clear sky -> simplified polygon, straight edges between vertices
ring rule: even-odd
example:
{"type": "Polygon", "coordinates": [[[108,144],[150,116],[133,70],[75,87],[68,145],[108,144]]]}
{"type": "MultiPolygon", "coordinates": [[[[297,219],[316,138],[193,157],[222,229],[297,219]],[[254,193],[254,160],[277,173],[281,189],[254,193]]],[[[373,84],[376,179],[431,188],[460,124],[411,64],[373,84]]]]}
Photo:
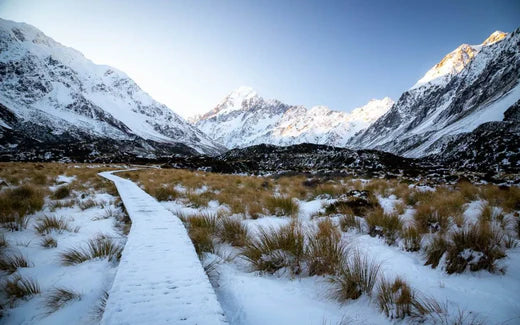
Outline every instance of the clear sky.
{"type": "Polygon", "coordinates": [[[230,91],[242,85],[252,86],[262,97],[279,99],[287,103],[307,106],[324,105],[337,110],[349,111],[373,98],[391,97],[395,100],[446,54],[462,43],[479,44],[496,29],[509,32],[520,26],[520,0],[386,1],[293,1],[273,0],[202,1],[192,0],[181,1],[49,0],[0,0],[0,17],[32,24],[57,41],[80,51],[96,63],[111,65],[125,72],[153,97],[185,117],[210,110],[230,91]]]}

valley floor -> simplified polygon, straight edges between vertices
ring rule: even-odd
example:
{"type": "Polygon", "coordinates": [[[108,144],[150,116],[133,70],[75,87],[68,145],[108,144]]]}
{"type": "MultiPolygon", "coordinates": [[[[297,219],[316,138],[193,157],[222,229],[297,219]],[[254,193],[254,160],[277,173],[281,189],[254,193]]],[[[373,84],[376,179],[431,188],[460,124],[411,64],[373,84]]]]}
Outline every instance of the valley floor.
{"type": "MultiPolygon", "coordinates": [[[[151,169],[120,172],[119,177],[103,174],[117,183],[118,194],[106,184],[96,185],[100,178],[91,174],[85,187],[76,184],[85,178],[59,166],[54,173],[43,205],[28,215],[26,224],[17,228],[3,216],[2,275],[2,324],[89,324],[139,321],[139,308],[157,300],[171,307],[146,308],[147,317],[161,323],[177,323],[179,316],[202,312],[216,319],[233,324],[431,324],[517,324],[520,320],[520,268],[518,188],[501,189],[491,185],[458,184],[435,188],[424,184],[404,184],[397,181],[347,179],[320,179],[296,176],[284,178],[237,176],[175,170],[151,169]],[[94,238],[105,245],[109,239],[114,243],[127,244],[121,253],[90,254],[86,259],[68,255],[94,238]],[[36,281],[40,289],[19,297],[9,296],[6,284],[18,276],[36,281]],[[173,303],[184,285],[162,286],[162,277],[185,283],[184,308],[173,303]],[[59,216],[67,225],[40,226],[49,216],[59,216]],[[7,258],[21,254],[29,263],[8,267],[7,258]],[[78,295],[68,299],[52,299],[60,287],[78,295]],[[61,200],[55,197],[60,187],[70,187],[70,194],[61,200]],[[132,231],[124,231],[126,210],[132,219],[132,231]],[[51,236],[59,247],[43,247],[43,241],[51,236]],[[124,208],[118,203],[117,194],[122,197],[124,208]],[[434,259],[435,268],[424,263],[434,259]],[[177,293],[166,294],[171,289],[177,293]]],[[[18,186],[8,185],[0,190],[0,205],[4,196],[18,186]]],[[[34,183],[38,176],[25,177],[25,183],[34,183]]],[[[8,176],[0,174],[9,183],[14,183],[8,176]]]]}

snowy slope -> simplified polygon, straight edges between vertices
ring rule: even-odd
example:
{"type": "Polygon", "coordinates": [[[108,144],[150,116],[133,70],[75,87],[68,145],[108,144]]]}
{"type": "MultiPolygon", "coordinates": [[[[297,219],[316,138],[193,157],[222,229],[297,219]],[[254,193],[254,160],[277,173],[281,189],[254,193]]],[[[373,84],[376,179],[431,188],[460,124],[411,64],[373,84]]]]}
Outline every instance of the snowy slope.
{"type": "Polygon", "coordinates": [[[365,128],[382,115],[392,106],[393,102],[389,97],[379,100],[371,100],[367,105],[355,109],[349,113],[334,111],[324,106],[318,106],[308,109],[301,106],[291,106],[276,100],[267,100],[262,98],[253,89],[246,87],[241,87],[231,93],[211,111],[195,119],[195,125],[214,140],[223,144],[229,148],[245,147],[262,143],[280,145],[289,145],[309,142],[307,143],[325,144],[343,147],[354,134],[365,128]]]}
{"type": "MultiPolygon", "coordinates": [[[[141,89],[135,82],[122,72],[108,66],[96,65],[74,49],[63,46],[30,25],[0,19],[0,103],[15,116],[15,121],[8,122],[4,120],[1,125],[6,125],[13,129],[28,128],[27,124],[50,128],[53,135],[73,133],[78,139],[84,138],[85,134],[94,137],[122,140],[131,140],[136,138],[169,144],[184,144],[201,153],[216,153],[221,151],[222,147],[216,144],[164,105],[157,102],[141,89]]],[[[26,130],[29,135],[33,131],[26,130]]]]}
{"type": "Polygon", "coordinates": [[[419,157],[431,154],[440,154],[441,142],[445,142],[457,135],[469,133],[484,123],[494,121],[503,121],[504,112],[520,99],[520,29],[508,35],[501,32],[495,32],[481,44],[472,46],[464,44],[449,54],[438,64],[426,73],[412,88],[405,92],[390,110],[368,128],[350,140],[348,146],[355,147],[380,149],[411,157],[419,157]]]}

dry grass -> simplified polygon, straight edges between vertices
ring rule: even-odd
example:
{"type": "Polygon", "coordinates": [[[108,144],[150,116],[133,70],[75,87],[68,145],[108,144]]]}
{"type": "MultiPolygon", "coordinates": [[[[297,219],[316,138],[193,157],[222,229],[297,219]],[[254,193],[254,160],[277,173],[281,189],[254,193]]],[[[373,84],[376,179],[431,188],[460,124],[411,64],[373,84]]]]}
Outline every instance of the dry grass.
{"type": "Polygon", "coordinates": [[[225,242],[229,243],[234,246],[245,246],[248,236],[248,228],[242,224],[241,220],[234,218],[229,217],[221,218],[221,229],[219,235],[221,239],[225,242]]]}
{"type": "Polygon", "coordinates": [[[369,229],[369,234],[372,236],[380,236],[384,237],[387,244],[392,245],[394,244],[403,226],[398,215],[396,214],[386,214],[382,208],[376,208],[369,212],[365,219],[368,225],[369,229]]]}
{"type": "Polygon", "coordinates": [[[355,229],[359,232],[363,231],[362,230],[362,225],[360,219],[352,214],[344,214],[346,215],[342,215],[339,219],[339,223],[341,230],[346,232],[350,229],[355,229]]]}
{"type": "Polygon", "coordinates": [[[0,193],[0,223],[5,227],[11,230],[21,230],[27,228],[27,216],[30,214],[42,209],[44,202],[44,193],[40,188],[33,185],[25,184],[15,188],[9,188],[1,192],[0,193]]]}
{"type": "Polygon", "coordinates": [[[189,236],[193,243],[197,254],[201,257],[204,252],[215,252],[215,245],[214,240],[219,230],[219,219],[217,214],[197,214],[197,215],[185,216],[183,220],[187,226],[189,236]]]}
{"type": "Polygon", "coordinates": [[[88,241],[86,248],[72,248],[65,251],[60,254],[62,265],[72,265],[79,264],[92,259],[101,258],[108,258],[109,261],[119,261],[123,247],[109,238],[104,236],[97,236],[97,237],[88,241]]]}
{"type": "Polygon", "coordinates": [[[431,242],[426,246],[425,250],[426,260],[425,265],[431,265],[432,268],[436,268],[439,264],[441,258],[446,252],[448,248],[448,243],[441,234],[436,234],[433,238],[431,242]]]}
{"type": "Polygon", "coordinates": [[[53,288],[50,292],[45,299],[45,305],[48,310],[48,313],[52,313],[55,312],[63,307],[67,304],[71,302],[76,301],[81,299],[81,295],[73,290],[60,287],[62,288],[53,288]]]}
{"type": "Polygon", "coordinates": [[[354,300],[359,298],[363,294],[371,295],[379,276],[381,265],[370,260],[366,256],[362,257],[357,251],[347,261],[341,268],[338,273],[330,277],[330,281],[333,286],[332,296],[339,301],[354,300]]]}
{"type": "Polygon", "coordinates": [[[71,192],[68,186],[60,186],[52,193],[51,197],[55,200],[60,200],[68,197],[69,195],[70,197],[71,192]]]}
{"type": "Polygon", "coordinates": [[[103,294],[102,294],[92,312],[93,319],[98,321],[101,320],[104,313],[109,296],[109,294],[107,291],[103,291],[103,294]]]}
{"type": "Polygon", "coordinates": [[[39,285],[36,281],[32,279],[27,277],[23,277],[19,275],[15,275],[11,277],[4,280],[2,284],[2,288],[8,299],[12,302],[17,299],[26,299],[32,296],[40,293],[40,289],[39,285]]]}
{"type": "Polygon", "coordinates": [[[154,197],[159,201],[168,201],[175,200],[179,195],[179,194],[175,189],[167,187],[158,187],[152,192],[154,197]]]}
{"type": "Polygon", "coordinates": [[[293,274],[300,274],[302,270],[302,266],[305,256],[305,237],[300,225],[296,223],[289,223],[291,224],[278,228],[260,228],[258,237],[253,238],[249,238],[241,254],[250,262],[254,270],[270,273],[274,273],[281,269],[286,268],[293,274]]]}
{"type": "Polygon", "coordinates": [[[346,253],[346,248],[341,239],[341,234],[337,226],[335,226],[328,218],[318,222],[318,230],[313,236],[309,236],[308,245],[306,252],[306,256],[309,275],[317,275],[334,274],[340,270],[346,253]]]}
{"type": "Polygon", "coordinates": [[[28,261],[24,256],[19,254],[7,255],[2,254],[2,256],[0,256],[0,270],[3,271],[7,272],[9,274],[15,273],[17,269],[20,268],[30,267],[31,265],[28,261]]]}
{"type": "Polygon", "coordinates": [[[416,309],[417,302],[414,291],[411,288],[405,281],[398,277],[393,282],[383,279],[381,281],[378,288],[378,304],[381,311],[384,312],[387,317],[394,319],[403,319],[407,316],[412,316],[417,312],[416,309]]]}
{"type": "Polygon", "coordinates": [[[63,231],[71,231],[70,225],[65,219],[54,216],[44,216],[43,218],[39,219],[35,226],[35,230],[39,233],[43,235],[48,234],[53,231],[56,231],[60,233],[63,231]]]}
{"type": "Polygon", "coordinates": [[[451,239],[451,243],[448,248],[446,271],[449,273],[462,273],[468,266],[471,271],[486,270],[493,272],[497,271],[496,260],[505,257],[505,252],[501,246],[503,239],[503,232],[499,229],[490,225],[491,224],[481,222],[465,229],[461,229],[452,234],[451,239]]]}
{"type": "Polygon", "coordinates": [[[271,214],[278,216],[287,216],[296,217],[299,211],[299,207],[297,203],[293,201],[294,200],[287,196],[272,196],[266,200],[265,205],[266,209],[268,209],[271,214]]]}
{"type": "Polygon", "coordinates": [[[47,248],[54,248],[58,246],[58,243],[56,239],[50,236],[47,236],[43,238],[41,242],[41,246],[47,248]]]}
{"type": "Polygon", "coordinates": [[[421,246],[421,241],[422,237],[421,235],[415,226],[411,226],[404,228],[401,232],[401,237],[403,240],[403,244],[406,251],[415,252],[420,250],[421,246]]]}

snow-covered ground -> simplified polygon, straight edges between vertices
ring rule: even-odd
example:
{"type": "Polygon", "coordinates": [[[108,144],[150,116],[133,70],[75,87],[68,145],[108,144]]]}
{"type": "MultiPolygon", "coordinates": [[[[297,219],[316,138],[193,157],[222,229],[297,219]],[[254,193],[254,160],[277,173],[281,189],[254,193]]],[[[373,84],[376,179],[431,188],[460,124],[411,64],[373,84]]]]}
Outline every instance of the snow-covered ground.
{"type": "Polygon", "coordinates": [[[99,174],[114,182],[132,221],[132,227],[125,246],[113,285],[109,292],[109,296],[101,324],[220,324],[226,321],[213,289],[184,227],[180,220],[132,182],[114,175],[110,171],[99,174]]]}
{"type": "MultiPolygon", "coordinates": [[[[357,300],[340,303],[333,299],[329,293],[331,289],[326,277],[319,276],[305,277],[296,277],[286,274],[267,275],[252,271],[249,264],[239,256],[239,250],[226,244],[219,244],[216,254],[206,254],[206,263],[216,261],[217,265],[214,272],[214,285],[219,300],[230,324],[376,324],[413,323],[412,318],[399,321],[388,319],[378,309],[376,297],[363,296],[357,300]]],[[[464,315],[465,324],[471,324],[473,319],[481,321],[485,324],[517,324],[520,320],[520,276],[520,247],[508,249],[506,258],[498,263],[506,268],[505,274],[493,274],[486,271],[470,272],[449,275],[440,267],[435,269],[424,265],[425,259],[420,252],[407,252],[398,245],[388,246],[382,238],[373,237],[352,230],[342,234],[342,240],[351,248],[381,264],[383,277],[391,279],[398,276],[406,280],[414,290],[427,297],[433,298],[443,305],[449,313],[446,319],[450,325],[460,315],[464,315]]],[[[335,200],[327,199],[315,199],[308,201],[299,201],[300,211],[298,218],[304,227],[311,227],[323,217],[314,217],[324,211],[323,207],[335,200]]],[[[198,213],[217,213],[226,207],[213,200],[207,207],[196,209],[187,205],[182,200],[161,202],[164,207],[173,212],[189,216],[198,213]]],[[[290,223],[292,219],[288,217],[265,216],[255,220],[251,219],[242,220],[253,235],[261,227],[278,227],[290,223]]],[[[394,211],[394,205],[400,202],[393,194],[388,197],[378,197],[379,203],[387,213],[394,211]]],[[[482,202],[475,201],[466,206],[466,217],[471,220],[482,202]]],[[[413,215],[413,209],[406,209],[400,219],[405,220],[413,215]]],[[[434,322],[431,318],[425,323],[434,322]]]]}
{"type": "MultiPolygon", "coordinates": [[[[43,210],[35,213],[29,217],[27,229],[20,231],[9,232],[4,229],[0,230],[9,244],[2,253],[7,255],[20,254],[28,260],[30,267],[18,268],[16,274],[33,279],[39,284],[41,293],[27,300],[18,300],[4,313],[4,317],[0,319],[0,324],[98,324],[96,309],[105,291],[109,289],[116,273],[117,265],[107,259],[94,259],[79,264],[67,266],[62,265],[60,254],[69,249],[84,247],[90,239],[103,235],[123,244],[125,240],[124,235],[117,229],[115,217],[124,213],[115,205],[116,197],[105,193],[88,191],[91,193],[77,192],[79,202],[92,202],[96,205],[83,210],[79,207],[77,203],[70,207],[51,209],[52,203],[48,198],[43,210]],[[47,306],[47,299],[51,291],[56,288],[65,288],[80,294],[80,298],[67,303],[61,308],[53,312],[47,306]],[[69,230],[54,231],[43,237],[34,228],[43,216],[55,216],[68,222],[69,230]],[[51,248],[42,247],[41,243],[44,238],[52,236],[57,242],[57,247],[51,248]]],[[[58,178],[58,183],[69,183],[72,179],[63,175],[58,178]]],[[[68,197],[60,201],[65,202],[72,198],[68,197]]]]}

